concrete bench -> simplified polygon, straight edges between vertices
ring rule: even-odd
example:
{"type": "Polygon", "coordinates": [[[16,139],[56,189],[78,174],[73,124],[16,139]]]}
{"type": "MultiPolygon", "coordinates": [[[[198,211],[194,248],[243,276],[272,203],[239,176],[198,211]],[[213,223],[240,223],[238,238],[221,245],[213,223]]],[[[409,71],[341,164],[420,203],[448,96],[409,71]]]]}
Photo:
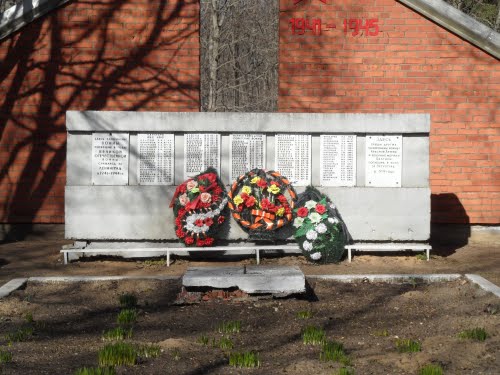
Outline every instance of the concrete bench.
{"type": "Polygon", "coordinates": [[[268,246],[230,246],[208,247],[196,248],[198,247],[175,247],[153,248],[135,248],[117,249],[95,248],[88,249],[84,248],[74,249],[64,249],[60,251],[63,254],[64,264],[69,264],[69,254],[91,254],[119,256],[127,255],[136,257],[156,256],[167,255],[167,266],[170,266],[170,258],[171,254],[186,254],[192,252],[223,252],[227,251],[244,253],[253,252],[256,257],[256,263],[260,265],[260,252],[271,250],[271,251],[282,250],[286,252],[295,252],[300,253],[300,248],[296,245],[270,245],[268,246]]]}
{"type": "Polygon", "coordinates": [[[427,261],[431,260],[430,259],[430,251],[433,247],[427,244],[405,243],[354,243],[356,244],[346,245],[345,248],[348,252],[348,261],[351,262],[352,260],[352,251],[375,252],[385,252],[410,251],[426,251],[427,261]]]}

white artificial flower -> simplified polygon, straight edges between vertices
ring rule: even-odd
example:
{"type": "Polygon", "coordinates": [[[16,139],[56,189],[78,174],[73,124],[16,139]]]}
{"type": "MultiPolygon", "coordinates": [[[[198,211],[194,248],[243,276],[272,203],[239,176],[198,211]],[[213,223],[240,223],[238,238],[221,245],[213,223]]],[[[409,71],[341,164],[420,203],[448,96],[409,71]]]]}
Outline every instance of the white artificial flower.
{"type": "Polygon", "coordinates": [[[315,229],[317,232],[321,234],[326,232],[327,230],[327,228],[325,224],[323,223],[321,223],[317,225],[315,229]]]}
{"type": "Polygon", "coordinates": [[[336,206],[332,203],[331,205],[330,203],[330,208],[332,209],[336,209],[336,206]]]}
{"type": "Polygon", "coordinates": [[[328,220],[330,223],[335,224],[339,223],[339,220],[337,218],[333,218],[329,217],[328,220]]]}
{"type": "Polygon", "coordinates": [[[317,253],[314,253],[310,255],[311,259],[315,260],[319,260],[322,256],[323,255],[319,252],[315,252],[317,253]]]}
{"type": "Polygon", "coordinates": [[[306,202],[304,206],[305,207],[309,210],[313,208],[317,205],[317,202],[313,201],[314,200],[310,200],[306,202]]]}
{"type": "Polygon", "coordinates": [[[312,230],[307,231],[306,236],[307,239],[311,241],[314,241],[317,237],[317,233],[316,231],[311,229],[312,230]]]}
{"type": "Polygon", "coordinates": [[[310,213],[308,217],[312,223],[318,223],[322,220],[321,215],[316,212],[310,213]]]}
{"type": "Polygon", "coordinates": [[[309,252],[310,251],[311,251],[313,247],[311,243],[307,241],[304,241],[303,244],[303,248],[304,250],[309,252]]]}
{"type": "Polygon", "coordinates": [[[295,219],[293,223],[293,226],[297,228],[301,227],[304,221],[304,218],[299,217],[295,218],[295,219]]]}

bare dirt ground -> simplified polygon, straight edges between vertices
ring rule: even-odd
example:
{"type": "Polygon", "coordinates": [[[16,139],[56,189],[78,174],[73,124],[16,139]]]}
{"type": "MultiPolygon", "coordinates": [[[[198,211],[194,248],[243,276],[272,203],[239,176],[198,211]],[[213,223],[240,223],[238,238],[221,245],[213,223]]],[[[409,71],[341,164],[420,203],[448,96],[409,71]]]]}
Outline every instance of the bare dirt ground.
{"type": "Polygon", "coordinates": [[[249,299],[238,302],[213,301],[187,306],[176,306],[172,304],[181,284],[177,281],[137,281],[46,284],[29,283],[26,289],[17,291],[0,303],[0,344],[12,353],[14,361],[3,365],[3,374],[73,374],[78,367],[97,365],[97,353],[105,344],[101,336],[103,331],[116,327],[120,294],[131,293],[139,296],[139,316],[130,342],[159,345],[163,350],[158,358],[145,360],[136,366],[117,368],[117,374],[301,374],[334,374],[340,365],[334,362],[323,362],[319,360],[320,347],[302,344],[301,333],[305,326],[312,325],[323,328],[328,339],[343,343],[356,374],[416,374],[421,366],[429,363],[440,364],[447,374],[498,374],[500,359],[499,312],[491,309],[500,307],[498,298],[463,279],[452,282],[425,285],[366,283],[345,284],[322,281],[311,282],[312,293],[306,298],[270,299],[249,299]],[[197,342],[202,335],[219,340],[222,335],[215,331],[219,322],[241,320],[241,332],[227,335],[234,343],[234,351],[254,350],[260,354],[261,368],[238,370],[228,366],[227,351],[197,342]],[[26,325],[34,327],[33,335],[27,341],[14,343],[8,348],[4,336],[26,325]],[[490,336],[483,342],[461,339],[456,336],[460,331],[475,327],[484,327],[490,336]],[[394,345],[397,338],[419,340],[423,351],[415,353],[399,353],[394,345]],[[313,316],[305,321],[297,316],[299,311],[313,311],[313,316]],[[26,315],[32,314],[34,322],[26,322],[26,315]]]}
{"type": "MultiPolygon", "coordinates": [[[[454,245],[445,240],[434,241],[431,261],[419,260],[414,253],[409,253],[395,255],[362,253],[354,256],[352,264],[345,259],[340,264],[322,265],[312,265],[299,256],[264,258],[261,264],[299,265],[305,274],[361,274],[400,273],[404,274],[419,273],[476,273],[500,286],[500,230],[473,234],[464,245],[454,245]]],[[[142,261],[103,259],[89,258],[93,260],[75,262],[65,266],[59,251],[63,244],[71,242],[60,239],[50,240],[39,239],[0,244],[0,285],[15,277],[44,276],[79,275],[182,275],[188,266],[255,264],[254,257],[223,261],[219,258],[199,260],[176,259],[171,268],[142,261]]]]}

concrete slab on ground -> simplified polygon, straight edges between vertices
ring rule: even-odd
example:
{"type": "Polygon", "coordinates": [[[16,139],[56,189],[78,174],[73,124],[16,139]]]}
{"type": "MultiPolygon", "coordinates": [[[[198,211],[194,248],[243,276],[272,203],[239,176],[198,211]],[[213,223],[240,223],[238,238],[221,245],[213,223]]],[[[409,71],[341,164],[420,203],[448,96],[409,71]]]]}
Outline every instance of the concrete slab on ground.
{"type": "Polygon", "coordinates": [[[305,277],[302,271],[297,266],[247,266],[245,267],[192,267],[188,268],[182,280],[183,286],[188,287],[208,287],[220,289],[238,288],[247,293],[252,294],[271,294],[288,295],[306,292],[305,283],[305,277]]]}

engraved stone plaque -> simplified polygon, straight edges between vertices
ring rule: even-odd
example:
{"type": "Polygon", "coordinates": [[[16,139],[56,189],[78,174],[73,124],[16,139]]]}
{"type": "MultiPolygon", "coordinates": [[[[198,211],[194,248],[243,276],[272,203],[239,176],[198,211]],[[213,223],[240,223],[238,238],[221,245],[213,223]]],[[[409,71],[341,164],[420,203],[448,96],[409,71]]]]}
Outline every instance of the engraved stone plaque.
{"type": "Polygon", "coordinates": [[[392,136],[375,135],[366,137],[366,167],[365,165],[366,186],[379,187],[401,187],[402,163],[402,135],[392,136]]]}
{"type": "Polygon", "coordinates": [[[320,182],[321,186],[351,187],[356,185],[356,135],[320,135],[320,182]]]}
{"type": "Polygon", "coordinates": [[[297,186],[306,186],[311,184],[311,135],[297,134],[277,134],[275,140],[275,162],[276,170],[289,179],[291,183],[295,184],[297,186]]]}
{"type": "Polygon", "coordinates": [[[92,185],[128,185],[129,148],[129,133],[92,133],[92,185]]]}
{"type": "Polygon", "coordinates": [[[263,134],[230,134],[230,180],[234,182],[238,177],[255,168],[265,168],[266,160],[266,136],[263,134]]]}
{"type": "Polygon", "coordinates": [[[140,185],[174,185],[174,134],[148,133],[138,133],[138,179],[140,185]]]}
{"type": "Polygon", "coordinates": [[[220,138],[220,134],[214,133],[188,133],[184,135],[184,179],[187,179],[205,170],[209,167],[213,167],[220,172],[220,147],[221,143],[220,138]]]}

